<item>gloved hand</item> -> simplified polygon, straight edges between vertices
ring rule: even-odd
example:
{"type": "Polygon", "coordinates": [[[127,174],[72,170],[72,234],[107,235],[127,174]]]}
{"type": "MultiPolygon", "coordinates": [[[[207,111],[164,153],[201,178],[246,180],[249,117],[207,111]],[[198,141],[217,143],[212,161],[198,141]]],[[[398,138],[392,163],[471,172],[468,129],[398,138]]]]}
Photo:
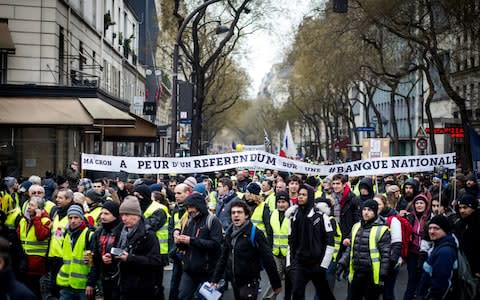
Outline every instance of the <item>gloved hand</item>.
{"type": "Polygon", "coordinates": [[[337,264],[336,269],[336,273],[337,281],[341,281],[342,279],[342,277],[346,277],[346,266],[342,264],[338,263],[337,264]]]}

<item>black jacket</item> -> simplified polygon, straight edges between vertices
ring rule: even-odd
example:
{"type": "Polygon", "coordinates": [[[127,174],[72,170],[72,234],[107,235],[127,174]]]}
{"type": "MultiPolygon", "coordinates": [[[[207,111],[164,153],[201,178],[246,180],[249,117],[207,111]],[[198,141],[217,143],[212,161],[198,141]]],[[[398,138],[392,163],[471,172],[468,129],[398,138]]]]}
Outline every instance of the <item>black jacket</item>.
{"type": "MultiPolygon", "coordinates": [[[[153,290],[156,284],[159,272],[162,272],[163,267],[160,253],[158,240],[154,234],[145,230],[144,222],[142,218],[136,231],[131,238],[127,239],[126,250],[129,254],[126,262],[120,262],[120,277],[119,284],[122,291],[129,290],[143,290],[146,292],[153,290]]],[[[147,297],[152,295],[143,295],[147,297]]]]}
{"type": "Polygon", "coordinates": [[[341,208],[340,225],[342,236],[345,237],[349,235],[351,231],[353,224],[357,223],[361,219],[360,206],[359,200],[353,192],[349,191],[343,204],[341,208]]]}
{"type": "Polygon", "coordinates": [[[119,220],[106,225],[103,225],[96,230],[92,239],[93,264],[88,276],[87,286],[95,286],[98,279],[106,280],[110,280],[118,277],[119,265],[118,267],[119,262],[113,259],[112,264],[103,264],[102,256],[110,252],[113,247],[116,247],[120,236],[120,233],[123,228],[123,223],[119,220]]]}
{"type": "Polygon", "coordinates": [[[478,234],[480,231],[480,212],[477,208],[477,210],[467,217],[458,219],[455,225],[455,234],[458,239],[460,248],[464,253],[470,265],[473,274],[480,273],[480,255],[479,257],[480,247],[478,241],[478,234]]]}
{"type": "Polygon", "coordinates": [[[226,279],[233,282],[236,286],[241,286],[260,278],[261,265],[262,263],[268,275],[270,283],[274,289],[281,287],[281,281],[276,266],[271,249],[262,231],[257,228],[255,232],[255,239],[254,237],[255,247],[250,238],[253,224],[248,220],[248,224],[242,228],[234,244],[232,242],[233,225],[227,229],[223,242],[221,255],[215,270],[212,281],[217,283],[226,273],[226,279]]]}
{"type": "Polygon", "coordinates": [[[317,203],[317,204],[306,207],[304,213],[302,214],[298,205],[293,206],[288,209],[285,214],[290,220],[290,232],[288,239],[289,250],[288,255],[291,265],[301,264],[302,265],[321,264],[327,269],[332,257],[334,246],[334,237],[335,233],[328,215],[319,207],[325,203],[317,203]],[[322,264],[325,258],[326,265],[322,264]]]}
{"type": "MultiPolygon", "coordinates": [[[[353,268],[355,273],[367,273],[371,274],[372,270],[372,264],[369,246],[369,238],[371,230],[374,226],[383,226],[384,224],[380,218],[378,218],[372,222],[367,222],[361,221],[361,225],[355,237],[350,237],[353,243],[353,249],[349,246],[338,263],[348,268],[350,261],[350,251],[353,251],[353,268]]],[[[388,229],[380,238],[377,244],[377,248],[380,254],[380,277],[386,278],[390,265],[390,234],[388,229]]]]}
{"type": "Polygon", "coordinates": [[[183,253],[183,271],[196,278],[202,278],[213,273],[216,263],[219,257],[223,235],[222,230],[222,226],[219,219],[213,215],[210,228],[207,221],[209,214],[204,197],[199,194],[193,194],[187,197],[186,202],[186,206],[195,206],[200,213],[195,217],[190,217],[181,231],[180,234],[191,236],[189,245],[183,244],[177,244],[177,249],[183,253]]]}

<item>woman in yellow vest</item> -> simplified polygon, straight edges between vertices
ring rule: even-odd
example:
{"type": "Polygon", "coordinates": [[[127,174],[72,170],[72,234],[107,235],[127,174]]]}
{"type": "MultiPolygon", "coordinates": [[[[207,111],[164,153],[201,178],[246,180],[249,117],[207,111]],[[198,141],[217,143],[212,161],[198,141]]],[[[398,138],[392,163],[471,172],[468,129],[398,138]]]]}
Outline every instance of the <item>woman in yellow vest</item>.
{"type": "Polygon", "coordinates": [[[362,206],[362,220],[352,226],[351,238],[344,242],[348,247],[337,264],[337,276],[340,277],[348,270],[348,279],[350,283],[349,294],[351,300],[364,299],[378,299],[383,286],[383,282],[388,274],[390,263],[390,245],[391,239],[389,229],[378,216],[378,203],[372,199],[365,201],[362,206]]]}
{"type": "MultiPolygon", "coordinates": [[[[63,263],[56,278],[56,282],[60,289],[60,300],[75,299],[85,299],[88,275],[90,270],[91,263],[84,260],[85,254],[87,250],[91,249],[90,244],[90,238],[93,233],[89,229],[86,224],[84,217],[83,208],[77,204],[72,204],[67,211],[68,221],[68,225],[62,247],[63,263]]],[[[89,291],[91,295],[93,291],[89,291]]]]}
{"type": "Polygon", "coordinates": [[[50,235],[51,221],[48,216],[48,213],[44,210],[45,202],[43,198],[34,196],[30,199],[25,216],[22,216],[17,231],[24,251],[27,257],[27,264],[28,268],[24,276],[24,282],[36,295],[40,295],[40,276],[47,274],[46,265],[46,258],[50,235]]]}
{"type": "MultiPolygon", "coordinates": [[[[286,259],[288,252],[288,236],[290,224],[290,219],[285,217],[285,212],[290,205],[290,201],[288,192],[278,192],[276,195],[276,208],[271,215],[270,222],[273,233],[273,242],[272,251],[278,272],[281,278],[285,277],[285,288],[284,299],[291,299],[291,283],[286,270],[286,259]]],[[[263,296],[264,300],[277,298],[277,296],[270,285],[263,296]]]]}

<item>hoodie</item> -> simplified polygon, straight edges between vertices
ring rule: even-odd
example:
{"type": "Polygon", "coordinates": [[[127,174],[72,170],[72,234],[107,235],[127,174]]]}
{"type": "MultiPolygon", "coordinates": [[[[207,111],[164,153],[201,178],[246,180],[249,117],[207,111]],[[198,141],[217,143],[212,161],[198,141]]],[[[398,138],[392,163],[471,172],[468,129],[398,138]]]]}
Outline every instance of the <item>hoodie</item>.
{"type": "Polygon", "coordinates": [[[362,188],[367,190],[369,194],[365,195],[360,194],[359,198],[361,203],[369,199],[373,199],[374,194],[372,178],[366,177],[362,179],[359,184],[359,190],[362,189],[362,188]]]}

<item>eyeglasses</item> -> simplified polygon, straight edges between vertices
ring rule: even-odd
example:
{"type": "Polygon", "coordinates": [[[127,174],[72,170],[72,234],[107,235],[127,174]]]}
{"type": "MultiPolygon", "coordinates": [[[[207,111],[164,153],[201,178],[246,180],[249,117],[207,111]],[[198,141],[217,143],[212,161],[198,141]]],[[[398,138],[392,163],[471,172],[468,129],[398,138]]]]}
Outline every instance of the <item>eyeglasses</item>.
{"type": "Polygon", "coordinates": [[[44,192],[42,191],[32,191],[31,193],[34,195],[44,194],[44,192]]]}

